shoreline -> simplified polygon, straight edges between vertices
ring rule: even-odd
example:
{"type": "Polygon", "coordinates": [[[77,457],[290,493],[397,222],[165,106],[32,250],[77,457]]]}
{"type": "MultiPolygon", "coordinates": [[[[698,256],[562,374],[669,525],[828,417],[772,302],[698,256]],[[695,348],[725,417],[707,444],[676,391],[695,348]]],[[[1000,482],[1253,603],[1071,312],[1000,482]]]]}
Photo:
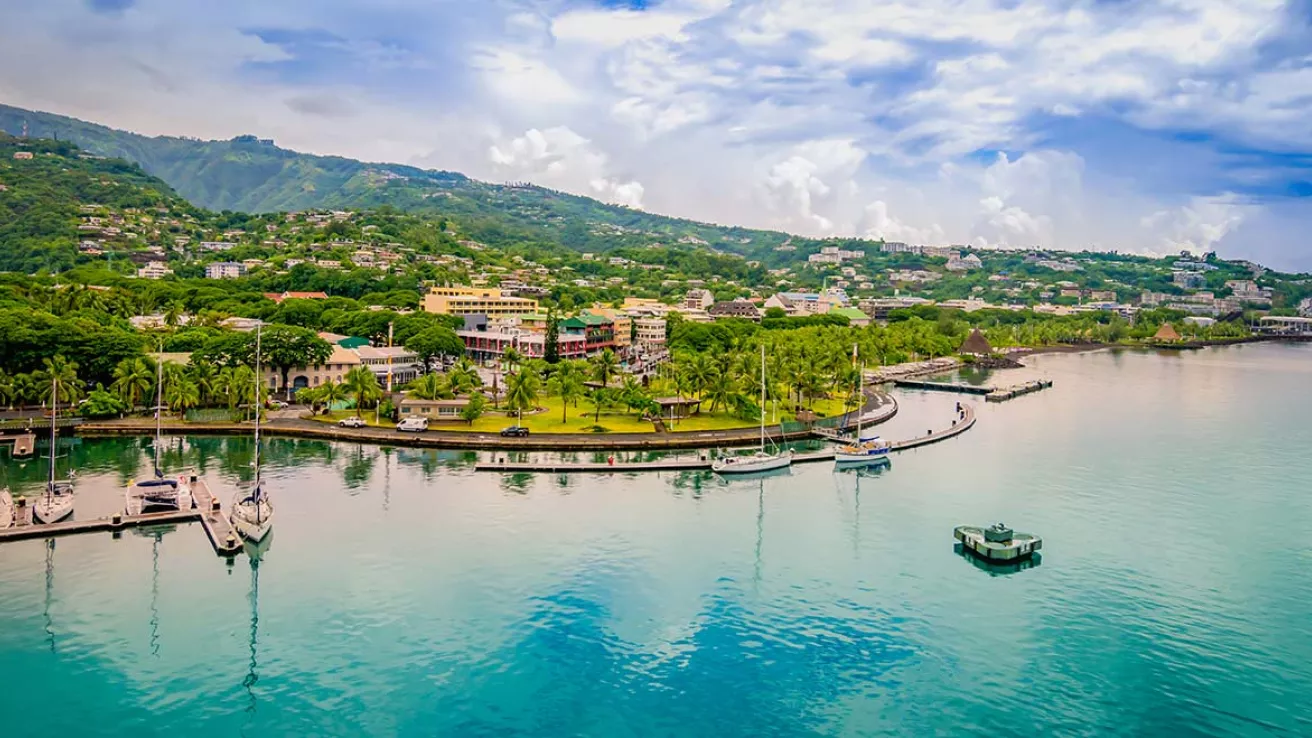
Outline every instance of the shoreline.
{"type": "MultiPolygon", "coordinates": [[[[435,429],[419,433],[406,433],[387,428],[370,427],[355,429],[304,419],[281,419],[261,423],[263,435],[344,442],[372,443],[377,445],[474,450],[536,451],[557,450],[576,451],[698,449],[755,445],[761,438],[757,427],[730,430],[653,433],[575,434],[539,434],[526,437],[503,437],[499,434],[435,429]]],[[[154,421],[141,423],[117,421],[88,421],[77,426],[74,432],[80,437],[94,438],[154,435],[154,421]]],[[[241,423],[188,423],[164,422],[160,432],[169,435],[250,435],[252,425],[241,423]]],[[[879,416],[865,423],[873,426],[886,422],[897,414],[899,408],[896,399],[888,393],[872,393],[871,401],[858,412],[879,411],[879,416]]],[[[811,427],[784,433],[780,425],[766,427],[767,439],[777,443],[817,438],[811,427]]],[[[858,410],[840,416],[839,429],[854,428],[858,410]]]]}

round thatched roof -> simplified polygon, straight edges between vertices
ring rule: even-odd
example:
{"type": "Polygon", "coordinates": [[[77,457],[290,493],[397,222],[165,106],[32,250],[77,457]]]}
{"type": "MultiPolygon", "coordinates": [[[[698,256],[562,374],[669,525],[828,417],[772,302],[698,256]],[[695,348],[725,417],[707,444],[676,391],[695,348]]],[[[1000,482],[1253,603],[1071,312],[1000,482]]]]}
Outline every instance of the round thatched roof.
{"type": "Polygon", "coordinates": [[[1169,322],[1164,322],[1154,336],[1154,340],[1163,341],[1177,341],[1181,340],[1181,336],[1169,322]]]}
{"type": "Polygon", "coordinates": [[[975,328],[961,346],[958,353],[985,356],[992,354],[993,350],[987,340],[979,329],[975,328]]]}

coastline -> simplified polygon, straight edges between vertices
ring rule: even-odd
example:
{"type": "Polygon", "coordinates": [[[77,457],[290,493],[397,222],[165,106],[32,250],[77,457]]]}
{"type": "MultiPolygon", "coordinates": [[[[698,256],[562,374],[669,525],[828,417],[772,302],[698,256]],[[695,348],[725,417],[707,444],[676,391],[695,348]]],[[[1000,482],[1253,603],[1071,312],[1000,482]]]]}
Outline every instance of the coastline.
{"type": "MultiPolygon", "coordinates": [[[[498,434],[434,429],[420,433],[407,433],[385,428],[345,428],[307,419],[278,419],[261,424],[262,435],[410,447],[481,450],[531,451],[558,450],[577,451],[690,449],[755,445],[760,439],[759,429],[754,427],[730,430],[590,435],[584,434],[538,434],[525,437],[503,437],[498,434]]],[[[133,421],[89,421],[77,426],[75,434],[88,438],[151,435],[155,432],[154,422],[133,421]]],[[[182,423],[174,421],[161,424],[162,433],[170,435],[249,435],[253,427],[243,423],[182,423]]],[[[879,415],[864,424],[879,425],[898,413],[898,402],[889,393],[870,393],[871,401],[858,412],[878,411],[879,415]]],[[[810,427],[785,433],[780,425],[766,426],[766,438],[776,443],[817,438],[810,427]]],[[[837,427],[842,430],[855,426],[857,410],[843,416],[837,427]]]]}

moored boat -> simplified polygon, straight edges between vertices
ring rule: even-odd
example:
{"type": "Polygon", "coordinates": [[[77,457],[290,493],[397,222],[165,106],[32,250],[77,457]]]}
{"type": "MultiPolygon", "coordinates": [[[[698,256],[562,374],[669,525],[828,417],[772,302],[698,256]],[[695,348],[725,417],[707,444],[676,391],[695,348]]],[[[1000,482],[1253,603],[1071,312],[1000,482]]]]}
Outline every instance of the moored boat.
{"type": "Polygon", "coordinates": [[[792,462],[792,451],[777,452],[771,455],[765,451],[765,346],[761,344],[760,409],[760,445],[757,452],[749,456],[740,456],[732,455],[719,457],[712,462],[712,471],[721,474],[743,474],[775,470],[790,466],[792,462]]]}
{"type": "Polygon", "coordinates": [[[58,379],[52,376],[51,415],[51,441],[49,474],[45,493],[33,504],[33,516],[39,523],[55,523],[68,517],[73,513],[74,491],[71,470],[69,479],[56,479],[58,404],[58,379]]]}
{"type": "Polygon", "coordinates": [[[238,494],[234,499],[230,515],[230,521],[240,536],[249,541],[259,543],[268,535],[272,527],[274,509],[261,477],[260,456],[260,417],[262,409],[262,381],[261,377],[260,330],[257,327],[256,342],[255,392],[253,405],[255,412],[254,441],[254,483],[248,492],[238,494]]]}
{"type": "Polygon", "coordinates": [[[1042,548],[1042,538],[1033,534],[1016,532],[1001,522],[987,528],[971,526],[957,526],[954,530],[954,538],[959,541],[964,549],[989,562],[1006,563],[1030,557],[1042,548]]]}
{"type": "Polygon", "coordinates": [[[160,468],[159,450],[162,442],[162,380],[162,359],[157,362],[157,401],[155,409],[156,433],[152,448],[153,458],[153,478],[129,483],[125,492],[125,512],[129,515],[179,511],[189,509],[193,506],[189,482],[187,476],[181,476],[177,480],[165,478],[160,468]]]}
{"type": "MultiPolygon", "coordinates": [[[[862,432],[863,421],[867,419],[867,414],[858,414],[854,437],[855,441],[838,445],[835,449],[835,461],[837,466],[847,466],[868,465],[887,462],[892,445],[877,435],[867,435],[862,432]]],[[[858,372],[859,378],[857,392],[858,402],[864,405],[864,366],[860,366],[858,372]]],[[[852,359],[856,360],[856,347],[854,346],[852,359]]]]}

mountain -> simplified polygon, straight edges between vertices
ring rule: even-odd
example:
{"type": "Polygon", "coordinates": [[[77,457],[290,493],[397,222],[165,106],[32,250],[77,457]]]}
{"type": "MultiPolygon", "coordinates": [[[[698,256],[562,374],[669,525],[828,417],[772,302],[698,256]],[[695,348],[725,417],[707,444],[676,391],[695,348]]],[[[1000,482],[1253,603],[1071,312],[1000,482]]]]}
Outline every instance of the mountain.
{"type": "Polygon", "coordinates": [[[801,248],[784,258],[773,250],[789,238],[784,233],[714,225],[657,215],[531,185],[500,185],[481,182],[457,173],[392,164],[375,164],[339,157],[311,155],[280,148],[271,141],[247,135],[222,142],[163,136],[149,137],[57,115],[0,105],[0,132],[71,141],[92,154],[134,161],[198,207],[256,213],[327,208],[375,208],[387,205],[405,211],[454,217],[472,238],[496,246],[528,241],[555,243],[580,251],[600,251],[659,242],[682,242],[771,262],[805,256],[807,249],[801,248]]]}

